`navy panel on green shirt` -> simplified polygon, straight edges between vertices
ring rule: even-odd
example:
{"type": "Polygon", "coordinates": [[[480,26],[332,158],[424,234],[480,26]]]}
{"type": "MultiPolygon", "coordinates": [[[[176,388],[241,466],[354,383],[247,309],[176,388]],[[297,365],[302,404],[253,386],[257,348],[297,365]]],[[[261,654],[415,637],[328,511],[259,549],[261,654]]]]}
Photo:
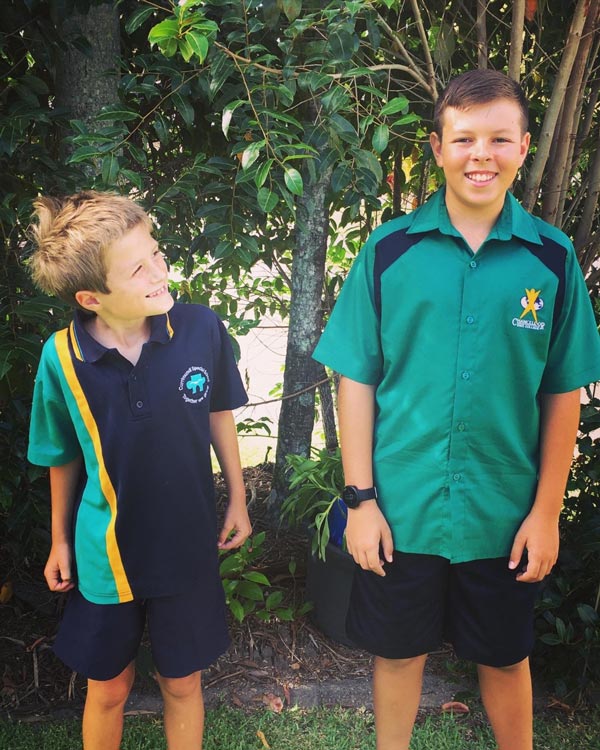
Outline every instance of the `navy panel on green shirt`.
{"type": "Polygon", "coordinates": [[[151,334],[135,367],[115,349],[106,349],[88,334],[78,313],[70,328],[53,335],[44,346],[35,386],[28,456],[32,463],[47,466],[60,466],[83,454],[87,476],[74,521],[74,545],[79,589],[88,600],[101,604],[180,593],[203,581],[218,585],[217,531],[210,449],[209,412],[235,409],[247,401],[226,330],[216,315],[204,306],[175,304],[169,314],[151,317],[151,334]]]}
{"type": "Polygon", "coordinates": [[[313,357],[352,380],[376,386],[376,415],[373,464],[380,505],[391,527],[396,548],[404,552],[436,554],[457,562],[508,555],[515,533],[534,500],[539,464],[539,394],[571,391],[600,378],[600,343],[585,283],[570,241],[562,232],[527,213],[509,193],[502,214],[476,255],[449,221],[442,189],[418,210],[376,228],[355,260],[313,357]]]}

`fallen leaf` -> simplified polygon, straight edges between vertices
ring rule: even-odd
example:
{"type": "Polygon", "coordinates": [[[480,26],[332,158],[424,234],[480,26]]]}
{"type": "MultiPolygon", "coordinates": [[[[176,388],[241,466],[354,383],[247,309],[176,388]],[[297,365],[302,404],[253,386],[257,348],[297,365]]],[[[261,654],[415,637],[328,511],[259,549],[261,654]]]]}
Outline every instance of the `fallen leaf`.
{"type": "Polygon", "coordinates": [[[276,713],[280,713],[283,709],[284,706],[281,698],[271,693],[267,693],[262,696],[262,700],[267,706],[271,710],[276,713]]]}
{"type": "Polygon", "coordinates": [[[256,734],[261,741],[263,745],[263,747],[267,749],[268,750],[270,750],[270,746],[267,741],[265,735],[261,730],[257,730],[256,734]]]}
{"type": "Polygon", "coordinates": [[[9,581],[5,583],[0,587],[0,604],[5,604],[9,602],[13,595],[13,587],[12,582],[9,581]]]}
{"type": "Polygon", "coordinates": [[[301,664],[297,662],[290,665],[292,670],[298,670],[301,668],[301,664]]]}
{"type": "Polygon", "coordinates": [[[462,714],[469,713],[469,707],[465,704],[461,702],[455,701],[445,702],[441,707],[443,712],[464,713],[462,714]]]}
{"type": "Polygon", "coordinates": [[[238,694],[233,694],[231,697],[231,701],[233,705],[239,708],[240,708],[244,705],[243,704],[241,700],[237,695],[238,694]]]}
{"type": "Polygon", "coordinates": [[[287,704],[290,705],[291,701],[290,690],[288,685],[283,685],[284,697],[287,704]]]}

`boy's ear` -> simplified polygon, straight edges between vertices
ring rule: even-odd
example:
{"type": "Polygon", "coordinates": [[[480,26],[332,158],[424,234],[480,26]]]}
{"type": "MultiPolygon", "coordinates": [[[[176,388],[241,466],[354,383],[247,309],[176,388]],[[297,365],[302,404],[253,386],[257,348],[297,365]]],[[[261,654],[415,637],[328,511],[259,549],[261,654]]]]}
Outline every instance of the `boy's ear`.
{"type": "Polygon", "coordinates": [[[96,312],[100,304],[99,300],[95,293],[87,290],[83,290],[75,293],[74,297],[77,303],[83,308],[92,312],[96,312]]]}
{"type": "Polygon", "coordinates": [[[438,166],[443,166],[441,160],[441,147],[442,143],[440,138],[436,132],[432,132],[429,139],[433,154],[435,159],[438,166]]]}
{"type": "Polygon", "coordinates": [[[529,149],[531,138],[531,134],[527,131],[523,136],[521,143],[521,152],[522,160],[521,165],[527,155],[529,149]]]}

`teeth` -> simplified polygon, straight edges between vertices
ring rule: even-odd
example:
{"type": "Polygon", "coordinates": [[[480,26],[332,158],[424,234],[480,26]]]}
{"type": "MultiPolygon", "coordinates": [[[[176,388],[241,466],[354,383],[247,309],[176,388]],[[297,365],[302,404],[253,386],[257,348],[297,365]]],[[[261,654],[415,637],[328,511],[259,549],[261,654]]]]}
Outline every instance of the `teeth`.
{"type": "Polygon", "coordinates": [[[162,294],[165,290],[165,289],[164,285],[162,288],[155,292],[148,295],[146,295],[150,298],[153,298],[158,296],[162,294]]]}
{"type": "Polygon", "coordinates": [[[466,176],[471,180],[477,182],[486,182],[495,177],[493,173],[482,174],[476,173],[471,173],[466,176]]]}

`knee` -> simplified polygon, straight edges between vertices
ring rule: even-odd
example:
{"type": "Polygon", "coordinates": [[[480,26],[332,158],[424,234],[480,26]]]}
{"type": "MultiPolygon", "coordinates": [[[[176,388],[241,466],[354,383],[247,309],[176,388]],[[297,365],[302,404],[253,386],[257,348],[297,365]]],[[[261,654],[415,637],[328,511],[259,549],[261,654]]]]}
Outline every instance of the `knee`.
{"type": "Polygon", "coordinates": [[[419,670],[423,668],[427,658],[427,653],[419,656],[401,659],[392,659],[381,657],[375,657],[375,669],[383,673],[392,673],[396,674],[408,671],[419,670]]]}
{"type": "Polygon", "coordinates": [[[521,661],[514,664],[497,667],[482,665],[478,665],[478,672],[483,673],[510,676],[520,674],[525,672],[529,673],[529,659],[527,657],[521,661]]]}
{"type": "Polygon", "coordinates": [[[164,696],[176,700],[185,700],[197,694],[200,690],[200,682],[201,672],[196,672],[187,676],[179,678],[167,678],[157,674],[157,679],[161,690],[164,696]]]}
{"type": "Polygon", "coordinates": [[[110,709],[124,706],[132,687],[135,674],[134,668],[131,664],[123,672],[113,679],[102,681],[88,680],[88,698],[104,709],[110,709]]]}

